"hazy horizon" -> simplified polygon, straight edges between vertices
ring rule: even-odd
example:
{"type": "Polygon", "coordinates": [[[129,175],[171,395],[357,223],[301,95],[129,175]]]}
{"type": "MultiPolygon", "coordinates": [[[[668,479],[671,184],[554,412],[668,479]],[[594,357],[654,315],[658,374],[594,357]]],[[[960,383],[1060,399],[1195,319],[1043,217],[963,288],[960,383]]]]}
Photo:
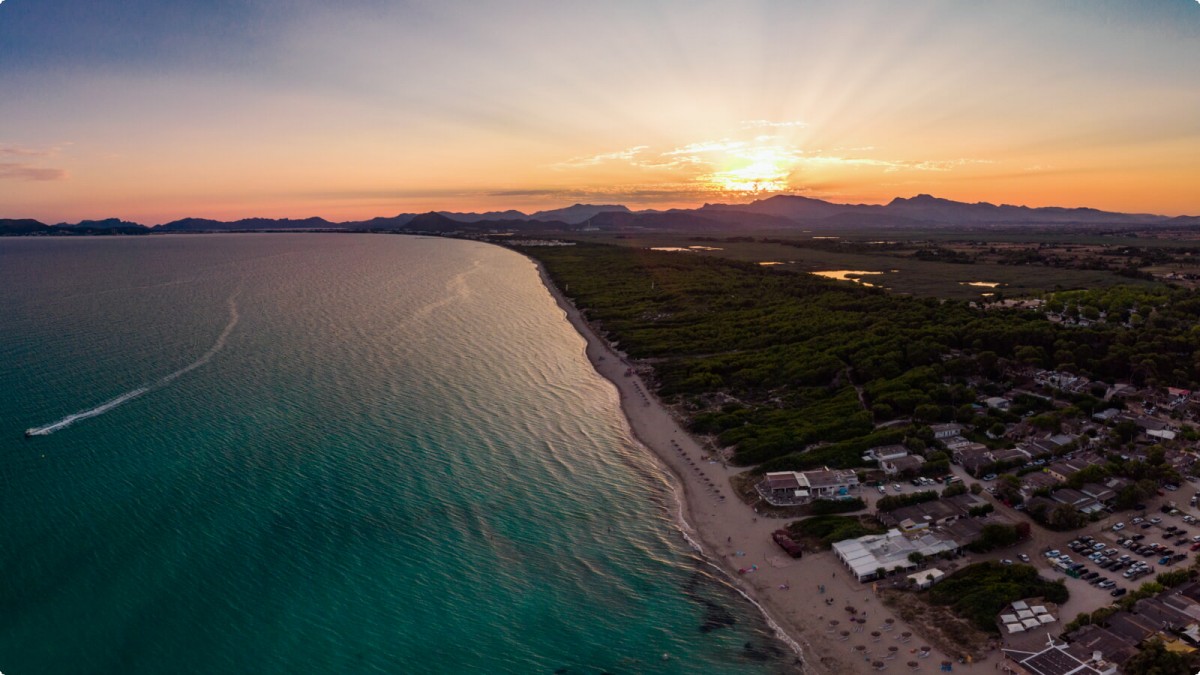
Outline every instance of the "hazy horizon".
{"type": "Polygon", "coordinates": [[[345,3],[242,1],[160,3],[138,0],[116,5],[6,0],[0,8],[0,120],[0,216],[59,222],[108,217],[158,224],[180,218],[319,217],[337,221],[424,211],[546,210],[578,203],[624,204],[633,209],[693,208],[706,202],[743,203],[781,192],[847,203],[880,203],[921,193],[965,202],[1074,207],[1174,216],[1200,214],[1200,194],[1194,189],[1200,138],[1200,5],[1195,0],[1018,2],[967,5],[945,1],[745,3],[449,3],[355,0],[345,3]]]}

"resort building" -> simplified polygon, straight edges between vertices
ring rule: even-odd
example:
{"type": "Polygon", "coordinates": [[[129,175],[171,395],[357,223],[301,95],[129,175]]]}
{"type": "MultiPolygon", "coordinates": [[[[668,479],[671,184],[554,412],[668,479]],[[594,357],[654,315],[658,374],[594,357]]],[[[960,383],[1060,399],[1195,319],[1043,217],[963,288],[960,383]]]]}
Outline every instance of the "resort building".
{"type": "Polygon", "coordinates": [[[879,573],[910,572],[919,566],[909,558],[914,553],[918,553],[927,558],[939,555],[956,553],[960,547],[956,542],[927,533],[916,536],[907,536],[895,528],[882,535],[871,535],[833,543],[833,550],[836,556],[860,582],[878,578],[879,573]]]}
{"type": "Polygon", "coordinates": [[[852,491],[857,491],[859,484],[856,472],[849,470],[832,470],[827,468],[803,472],[768,472],[758,487],[759,493],[770,503],[776,505],[789,505],[802,504],[815,499],[834,499],[850,497],[852,491]]]}

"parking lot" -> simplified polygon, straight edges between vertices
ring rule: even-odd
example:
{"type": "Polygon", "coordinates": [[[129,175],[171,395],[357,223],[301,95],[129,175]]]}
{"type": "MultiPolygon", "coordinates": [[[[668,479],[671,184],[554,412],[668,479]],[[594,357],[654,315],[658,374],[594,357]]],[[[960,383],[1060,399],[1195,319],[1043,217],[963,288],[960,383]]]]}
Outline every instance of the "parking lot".
{"type": "MultiPolygon", "coordinates": [[[[1063,617],[1071,618],[1079,612],[1090,611],[1112,603],[1163,572],[1187,568],[1200,552],[1200,512],[1188,502],[1200,486],[1192,482],[1175,491],[1166,491],[1146,501],[1144,510],[1118,512],[1078,530],[1058,533],[1033,523],[1030,541],[990,554],[986,558],[1024,562],[1023,555],[1048,579],[1064,579],[1072,598],[1062,609],[1063,617]],[[1170,514],[1161,512],[1161,506],[1173,502],[1177,510],[1170,514]],[[1047,554],[1057,550],[1058,557],[1052,558],[1047,554]]],[[[1024,513],[1014,511],[997,503],[997,511],[1015,519],[1029,520],[1024,513]]]]}

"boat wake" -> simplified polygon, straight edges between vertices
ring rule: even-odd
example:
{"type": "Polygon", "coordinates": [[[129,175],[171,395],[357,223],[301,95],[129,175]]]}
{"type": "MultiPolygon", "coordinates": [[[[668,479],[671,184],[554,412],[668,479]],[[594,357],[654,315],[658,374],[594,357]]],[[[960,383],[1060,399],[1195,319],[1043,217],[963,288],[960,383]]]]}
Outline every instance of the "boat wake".
{"type": "Polygon", "coordinates": [[[182,376],[206,364],[223,349],[229,336],[236,326],[240,318],[236,302],[237,292],[228,299],[229,311],[229,320],[211,347],[197,359],[184,367],[160,378],[152,383],[134,389],[92,408],[68,415],[57,421],[43,426],[30,428],[25,431],[25,437],[50,435],[80,421],[101,415],[121,405],[137,398],[149,392],[167,385],[182,376]]]}

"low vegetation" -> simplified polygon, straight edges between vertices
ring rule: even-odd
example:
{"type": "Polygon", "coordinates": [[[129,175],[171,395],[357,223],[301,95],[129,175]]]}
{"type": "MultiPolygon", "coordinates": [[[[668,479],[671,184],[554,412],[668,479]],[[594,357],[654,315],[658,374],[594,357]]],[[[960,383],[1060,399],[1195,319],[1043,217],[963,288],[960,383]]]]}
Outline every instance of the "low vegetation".
{"type": "Polygon", "coordinates": [[[968,566],[950,575],[940,583],[932,587],[929,592],[929,600],[936,604],[949,606],[958,614],[968,619],[980,630],[996,633],[999,629],[996,624],[996,616],[1005,605],[1022,598],[1041,597],[1058,604],[1065,603],[1070,595],[1062,581],[1048,581],[1040,577],[1036,569],[1027,565],[1003,565],[993,562],[984,562],[968,566]]]}
{"type": "Polygon", "coordinates": [[[828,548],[833,542],[874,534],[883,534],[886,530],[879,523],[869,516],[852,517],[852,516],[826,515],[809,518],[792,523],[788,528],[795,538],[807,544],[809,548],[815,549],[828,548]]]}

